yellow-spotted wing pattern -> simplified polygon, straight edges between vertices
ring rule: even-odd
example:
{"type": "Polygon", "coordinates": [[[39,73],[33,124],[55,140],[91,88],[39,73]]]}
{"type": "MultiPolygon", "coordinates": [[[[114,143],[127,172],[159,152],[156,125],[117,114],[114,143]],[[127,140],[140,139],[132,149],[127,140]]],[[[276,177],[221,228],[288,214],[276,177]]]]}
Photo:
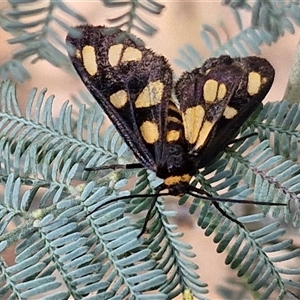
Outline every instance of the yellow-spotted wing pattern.
{"type": "Polygon", "coordinates": [[[109,117],[140,162],[146,167],[156,171],[156,162],[159,158],[165,134],[168,102],[171,98],[172,88],[172,70],[164,57],[156,55],[150,50],[142,46],[137,46],[130,38],[123,39],[120,44],[116,40],[120,34],[118,30],[110,34],[106,34],[104,27],[82,26],[77,28],[82,32],[81,38],[67,37],[67,42],[75,47],[75,53],[71,58],[75,68],[88,89],[109,117]]]}
{"type": "Polygon", "coordinates": [[[157,194],[166,187],[173,196],[189,192],[189,183],[193,175],[197,174],[200,167],[204,167],[220,153],[234,137],[237,131],[260,104],[271,87],[274,76],[274,70],[267,60],[257,57],[235,58],[224,56],[207,60],[202,67],[183,74],[173,87],[173,80],[172,71],[166,59],[141,45],[133,39],[128,38],[122,30],[85,25],[76,28],[82,32],[81,37],[67,37],[67,42],[75,48],[70,57],[75,68],[90,92],[106,113],[142,165],[156,172],[157,176],[165,180],[157,189],[157,194]],[[178,108],[172,100],[173,88],[179,103],[178,108]]]}
{"type": "Polygon", "coordinates": [[[270,89],[274,78],[274,69],[267,60],[257,57],[233,58],[226,56],[222,56],[218,58],[212,58],[206,61],[201,68],[183,74],[176,84],[175,91],[180,104],[180,108],[186,120],[184,124],[186,135],[189,135],[193,128],[193,139],[187,139],[188,147],[188,152],[195,157],[195,162],[199,168],[204,167],[222,151],[232,139],[234,135],[260,104],[270,89]],[[194,109],[202,112],[200,118],[190,117],[194,109]],[[229,92],[229,102],[227,96],[227,102],[219,100],[221,94],[229,92]],[[202,90],[198,88],[201,81],[205,82],[202,90]],[[239,76],[236,87],[233,83],[236,82],[236,76],[239,76]]]}

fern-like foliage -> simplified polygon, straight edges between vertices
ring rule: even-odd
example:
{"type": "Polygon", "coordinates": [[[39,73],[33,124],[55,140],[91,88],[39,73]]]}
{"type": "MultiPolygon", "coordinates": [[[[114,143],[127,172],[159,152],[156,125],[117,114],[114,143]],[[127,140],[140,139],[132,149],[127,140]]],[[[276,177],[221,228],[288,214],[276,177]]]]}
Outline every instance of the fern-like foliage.
{"type": "Polygon", "coordinates": [[[89,215],[100,203],[116,196],[117,190],[123,186],[128,174],[120,174],[115,178],[110,175],[97,182],[91,181],[86,185],[73,186],[73,179],[87,179],[87,172],[78,173],[79,161],[104,164],[109,160],[116,160],[118,155],[123,156],[126,146],[116,146],[119,142],[118,134],[109,129],[104,138],[100,136],[101,119],[94,116],[87,129],[90,133],[83,134],[83,121],[91,117],[84,116],[85,111],[84,107],[80,110],[76,123],[72,123],[72,109],[67,102],[62,106],[59,118],[54,120],[51,112],[52,96],[45,98],[45,89],[38,94],[34,89],[29,96],[26,114],[22,118],[15,96],[15,89],[8,81],[2,84],[1,126],[1,154],[4,159],[1,164],[1,178],[5,186],[5,195],[1,202],[1,250],[8,249],[17,241],[16,262],[22,265],[11,268],[3,262],[2,276],[14,280],[1,285],[0,296],[4,297],[16,288],[13,297],[42,297],[48,290],[53,294],[42,299],[66,299],[71,295],[77,299],[96,291],[101,299],[118,297],[119,299],[130,295],[130,299],[167,299],[166,295],[177,295],[185,285],[194,284],[199,287],[195,290],[197,295],[204,291],[205,284],[198,281],[196,273],[183,274],[187,267],[195,269],[195,265],[188,263],[184,256],[194,256],[188,251],[189,247],[183,243],[175,243],[178,233],[174,233],[171,227],[167,231],[173,243],[166,243],[166,238],[162,235],[165,245],[161,250],[154,240],[146,249],[143,240],[136,238],[139,232],[129,224],[130,219],[124,215],[124,206],[121,202],[110,205],[93,214],[89,215]],[[63,279],[58,279],[51,275],[56,264],[63,279]],[[10,225],[16,222],[21,225],[9,233],[5,233],[10,225]],[[173,270],[173,280],[167,279],[165,268],[173,270]],[[156,288],[163,290],[149,296],[141,295],[156,288]],[[109,183],[111,187],[108,198],[105,187],[100,187],[109,183]],[[175,264],[170,262],[175,252],[178,260],[175,264]],[[66,291],[57,290],[63,283],[67,286],[66,291]],[[29,188],[20,198],[22,186],[29,188]],[[39,209],[32,211],[32,207],[37,204],[39,209]],[[38,193],[38,204],[34,202],[38,193]]]}
{"type": "Polygon", "coordinates": [[[123,8],[121,15],[117,17],[109,19],[107,20],[114,26],[124,28],[128,32],[135,30],[143,34],[148,35],[152,35],[158,30],[145,19],[142,13],[145,13],[157,15],[161,13],[164,7],[165,6],[156,1],[151,0],[141,1],[132,0],[128,1],[110,0],[104,0],[103,3],[108,7],[114,8],[117,7],[118,9],[123,8]]]}
{"type": "MultiPolygon", "coordinates": [[[[189,260],[194,256],[190,246],[180,240],[182,235],[169,220],[176,213],[166,210],[163,199],[159,198],[152,213],[147,232],[141,239],[137,238],[152,198],[137,197],[105,205],[109,200],[124,196],[153,193],[159,182],[154,173],[143,169],[138,172],[131,170],[88,172],[84,168],[133,161],[133,157],[113,126],[104,130],[102,112],[80,105],[87,99],[76,94],[76,110],[66,101],[61,107],[58,117],[54,118],[52,111],[54,96],[47,96],[47,90],[32,89],[27,100],[26,111],[22,114],[16,94],[16,86],[9,81],[2,81],[0,88],[0,176],[3,193],[0,202],[0,299],[172,299],[184,291],[186,298],[192,294],[198,299],[206,299],[207,284],[201,281],[196,271],[197,266],[189,260]],[[127,178],[137,176],[135,187],[128,192],[127,178]],[[7,255],[14,253],[12,261],[7,255]],[[99,205],[103,205],[100,210],[95,210],[99,205]]],[[[232,268],[252,292],[255,298],[266,299],[283,299],[288,295],[299,295],[299,249],[286,234],[280,219],[299,228],[299,191],[300,168],[297,162],[300,113],[300,107],[283,102],[268,105],[246,122],[241,131],[242,136],[257,130],[259,141],[256,136],[229,145],[225,152],[196,176],[191,185],[201,184],[203,189],[216,197],[238,199],[250,199],[290,204],[285,208],[261,207],[261,212],[237,216],[230,203],[223,202],[219,204],[228,215],[238,219],[239,223],[232,222],[201,197],[191,199],[184,195],[178,203],[182,204],[189,200],[190,206],[189,213],[195,215],[198,226],[202,228],[207,236],[212,235],[218,252],[227,252],[225,263],[232,268]]],[[[22,65],[24,58],[45,59],[55,65],[64,66],[67,61],[65,55],[56,45],[61,45],[61,41],[49,26],[54,23],[68,30],[69,26],[53,15],[54,11],[58,9],[78,19],[84,20],[60,1],[38,2],[39,8],[33,8],[11,0],[12,9],[1,21],[2,26],[16,36],[11,43],[19,43],[23,47],[13,55],[13,60],[1,68],[1,77],[10,77],[22,81],[29,75],[22,65]],[[36,14],[38,20],[25,23],[25,15],[36,14]]],[[[114,25],[127,27],[128,31],[136,29],[145,33],[153,33],[154,29],[137,14],[137,8],[158,15],[163,6],[153,1],[108,1],[104,3],[111,7],[129,7],[130,11],[111,21],[114,25]]],[[[185,62],[186,69],[195,68],[202,60],[195,49],[189,46],[181,53],[192,60],[185,62]]],[[[230,5],[235,7],[236,14],[239,8],[254,9],[244,1],[234,1],[230,5]]],[[[272,36],[269,29],[262,26],[263,33],[272,36]]],[[[261,6],[273,5],[273,2],[262,2],[261,6]]]]}
{"type": "MultiPolygon", "coordinates": [[[[1,12],[0,26],[14,37],[8,40],[8,44],[20,46],[12,55],[10,60],[0,66],[0,75],[4,80],[9,79],[19,82],[23,82],[30,77],[30,74],[23,64],[25,60],[30,59],[34,63],[41,59],[46,60],[53,65],[57,67],[66,68],[70,66],[68,57],[65,54],[65,46],[64,37],[68,32],[75,36],[78,32],[63,20],[66,17],[71,17],[75,19],[79,22],[86,22],[84,17],[72,9],[65,3],[61,0],[53,1],[26,1],[26,5],[21,1],[9,1],[12,9],[1,12]],[[63,30],[65,34],[59,32],[63,30]]],[[[145,20],[145,13],[159,15],[165,6],[155,1],[124,1],[106,0],[102,2],[107,6],[113,8],[117,7],[121,12],[120,16],[108,20],[115,26],[125,28],[128,33],[134,30],[147,35],[153,35],[156,31],[155,27],[145,20]]]]}
{"type": "Polygon", "coordinates": [[[274,138],[273,145],[275,155],[279,154],[294,161],[297,161],[299,156],[298,142],[300,137],[297,129],[300,121],[300,116],[297,103],[291,106],[290,107],[288,101],[284,101],[281,103],[277,103],[273,105],[266,104],[263,110],[256,120],[256,124],[253,125],[258,131],[261,140],[269,139],[272,134],[274,138]]]}
{"type": "Polygon", "coordinates": [[[54,66],[65,67],[69,65],[68,58],[65,53],[65,44],[61,34],[59,34],[59,30],[63,30],[66,33],[73,30],[66,22],[64,22],[62,16],[70,16],[76,19],[80,22],[86,21],[82,16],[71,9],[60,0],[55,1],[25,1],[30,3],[24,5],[23,1],[10,1],[11,11],[2,12],[0,20],[0,25],[3,29],[11,34],[14,38],[8,40],[8,43],[21,46],[12,55],[11,59],[5,63],[0,68],[0,76],[4,79],[10,78],[19,82],[23,82],[31,76],[28,71],[23,65],[24,60],[29,59],[35,62],[41,59],[46,60],[54,66]]]}
{"type": "MultiPolygon", "coordinates": [[[[226,26],[223,22],[218,28],[208,24],[204,24],[200,33],[202,41],[209,50],[212,56],[219,56],[223,54],[227,54],[233,57],[246,56],[253,54],[261,54],[261,45],[270,45],[286,34],[286,32],[291,33],[295,32],[294,26],[300,26],[300,8],[299,1],[289,1],[285,2],[279,1],[269,1],[259,0],[252,3],[247,1],[242,0],[240,1],[225,1],[225,3],[231,10],[235,19],[239,32],[235,35],[224,41],[220,36],[225,32],[228,37],[226,26]],[[242,20],[246,13],[251,13],[251,24],[245,28],[242,20]]],[[[186,45],[179,53],[180,57],[175,62],[185,70],[190,70],[202,64],[202,60],[198,59],[199,55],[197,50],[190,45],[186,45]],[[197,64],[194,63],[196,59],[197,64]]]]}
{"type": "MultiPolygon", "coordinates": [[[[186,289],[190,289],[195,297],[202,299],[207,291],[206,284],[200,281],[195,271],[197,267],[187,259],[194,256],[189,246],[178,239],[183,235],[175,231],[177,226],[169,224],[167,219],[174,213],[166,211],[161,200],[157,202],[149,227],[150,234],[142,239],[137,238],[143,219],[132,222],[128,214],[146,212],[150,199],[133,199],[125,211],[124,202],[113,203],[91,214],[96,207],[118,196],[128,195],[128,192],[119,192],[130,175],[127,171],[99,174],[96,181],[83,170],[79,162],[105,164],[122,156],[127,147],[121,146],[118,134],[110,129],[103,138],[99,133],[102,119],[95,113],[86,117],[84,105],[79,111],[77,119],[72,118],[72,107],[66,102],[62,107],[58,119],[53,119],[51,111],[53,96],[45,97],[46,92],[33,90],[29,96],[26,114],[22,116],[18,107],[14,86],[7,82],[1,85],[1,178],[6,188],[1,204],[1,250],[15,248],[16,256],[14,264],[10,267],[3,258],[1,267],[2,279],[0,294],[2,298],[8,295],[27,299],[34,297],[41,299],[67,299],[71,296],[75,298],[104,299],[126,298],[133,299],[171,299],[186,289]],[[75,179],[84,180],[85,184],[74,185],[75,179]],[[88,119],[88,123],[85,132],[82,125],[88,119]],[[55,276],[54,269],[59,272],[60,277],[55,276]],[[7,230],[11,226],[15,226],[14,230],[7,230]],[[33,210],[34,204],[39,207],[33,210]]],[[[282,295],[299,288],[297,281],[290,279],[287,275],[298,275],[300,271],[293,262],[299,255],[300,250],[291,248],[291,240],[283,238],[284,229],[280,229],[278,222],[262,225],[263,213],[238,218],[243,226],[232,222],[217,212],[209,203],[194,199],[189,212],[198,214],[198,225],[204,229],[206,235],[215,234],[214,240],[218,245],[217,252],[228,251],[226,263],[238,271],[238,276],[243,276],[262,299],[282,295]],[[258,228],[253,232],[245,227],[248,223],[257,224],[258,228]],[[295,267],[282,267],[278,264],[285,261],[295,267]],[[277,255],[268,257],[269,251],[277,255]]],[[[204,170],[193,183],[201,182],[203,188],[212,193],[227,190],[221,197],[244,198],[254,193],[254,198],[279,202],[291,201],[297,206],[297,176],[299,165],[281,156],[272,159],[272,151],[266,140],[258,145],[249,153],[243,154],[253,142],[253,138],[232,145],[221,158],[204,170]],[[246,184],[238,185],[242,177],[246,184]],[[292,172],[280,172],[288,169],[292,172]]],[[[153,173],[142,170],[132,195],[152,192],[157,184],[153,173]]],[[[229,204],[221,206],[230,215],[234,215],[229,204]]],[[[289,221],[292,216],[286,207],[285,218],[289,221]]],[[[283,213],[277,209],[272,209],[275,216],[283,213]]],[[[259,116],[248,124],[258,124],[259,116]]]]}

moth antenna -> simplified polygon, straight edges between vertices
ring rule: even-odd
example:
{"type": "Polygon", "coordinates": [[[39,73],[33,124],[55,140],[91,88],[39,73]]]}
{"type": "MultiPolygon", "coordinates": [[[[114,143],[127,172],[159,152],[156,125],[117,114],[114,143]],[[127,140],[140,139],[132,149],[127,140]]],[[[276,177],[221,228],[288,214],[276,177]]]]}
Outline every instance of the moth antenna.
{"type": "Polygon", "coordinates": [[[288,204],[286,203],[278,203],[266,202],[262,202],[244,199],[236,199],[224,198],[220,198],[214,197],[210,195],[206,192],[193,186],[190,186],[190,191],[187,192],[187,194],[192,195],[190,196],[201,198],[201,199],[210,201],[215,202],[226,202],[231,203],[250,204],[264,205],[271,206],[288,206],[288,204]]]}
{"type": "Polygon", "coordinates": [[[113,170],[120,169],[134,169],[143,168],[143,165],[139,163],[136,163],[132,164],[128,164],[124,165],[118,164],[114,164],[102,166],[96,167],[89,167],[83,168],[87,171],[95,171],[111,169],[113,170]]]}

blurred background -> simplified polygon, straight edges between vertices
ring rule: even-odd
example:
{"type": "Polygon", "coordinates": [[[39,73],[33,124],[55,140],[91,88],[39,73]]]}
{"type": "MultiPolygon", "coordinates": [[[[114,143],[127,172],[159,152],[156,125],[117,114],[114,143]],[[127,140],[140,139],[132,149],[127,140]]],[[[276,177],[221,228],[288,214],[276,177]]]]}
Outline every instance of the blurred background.
{"type": "MultiPolygon", "coordinates": [[[[198,50],[204,59],[209,58],[210,53],[200,38],[200,32],[203,24],[208,24],[216,28],[221,37],[226,41],[227,37],[231,37],[239,32],[230,9],[219,1],[160,1],[165,7],[161,15],[146,15],[147,20],[158,29],[157,33],[150,37],[136,32],[131,32],[140,37],[148,47],[168,58],[177,77],[183,70],[173,62],[179,57],[179,49],[188,43],[198,50]]],[[[193,250],[198,256],[193,260],[198,264],[201,280],[208,283],[210,292],[207,297],[213,299],[222,299],[217,293],[217,288],[219,284],[229,285],[225,283],[231,276],[235,277],[235,272],[224,266],[224,259],[227,253],[217,254],[215,250],[216,246],[213,242],[211,237],[205,237],[202,231],[196,224],[184,207],[178,207],[176,199],[166,200],[171,209],[178,211],[174,222],[178,224],[179,230],[184,232],[183,240],[193,246],[193,250]]],[[[29,59],[25,63],[31,74],[31,79],[24,82],[19,91],[19,99],[27,99],[30,90],[34,87],[41,89],[46,87],[48,95],[55,94],[55,104],[53,110],[58,112],[62,103],[80,90],[86,89],[75,74],[55,67],[46,61],[40,60],[33,64],[29,59]]],[[[261,47],[261,56],[267,58],[275,68],[276,72],[275,82],[265,101],[276,101],[282,99],[286,88],[289,74],[294,58],[299,37],[299,30],[297,27],[295,34],[286,34],[270,47],[265,45],[261,47]]],[[[100,1],[75,1],[67,3],[76,11],[85,17],[89,24],[111,26],[107,20],[119,15],[118,9],[104,7],[100,1]]],[[[0,35],[1,41],[0,64],[9,60],[14,49],[18,49],[18,45],[10,45],[5,41],[11,37],[9,33],[1,30],[0,35]]],[[[62,20],[71,25],[79,25],[78,21],[65,15],[61,15],[62,20]]],[[[244,26],[248,26],[250,22],[250,15],[245,12],[242,18],[244,26]]],[[[0,10],[6,10],[9,6],[4,2],[0,2],[0,10]]]]}

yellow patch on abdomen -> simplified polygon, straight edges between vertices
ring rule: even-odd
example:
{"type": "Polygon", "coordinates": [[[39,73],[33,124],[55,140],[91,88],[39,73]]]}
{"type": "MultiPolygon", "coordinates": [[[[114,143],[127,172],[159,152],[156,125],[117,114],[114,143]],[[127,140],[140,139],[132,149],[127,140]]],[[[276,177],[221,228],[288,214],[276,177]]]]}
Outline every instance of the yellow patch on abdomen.
{"type": "Polygon", "coordinates": [[[167,187],[172,186],[173,186],[182,182],[186,182],[188,183],[191,179],[191,175],[189,174],[184,174],[182,175],[170,176],[165,179],[164,178],[164,182],[167,187]]]}

